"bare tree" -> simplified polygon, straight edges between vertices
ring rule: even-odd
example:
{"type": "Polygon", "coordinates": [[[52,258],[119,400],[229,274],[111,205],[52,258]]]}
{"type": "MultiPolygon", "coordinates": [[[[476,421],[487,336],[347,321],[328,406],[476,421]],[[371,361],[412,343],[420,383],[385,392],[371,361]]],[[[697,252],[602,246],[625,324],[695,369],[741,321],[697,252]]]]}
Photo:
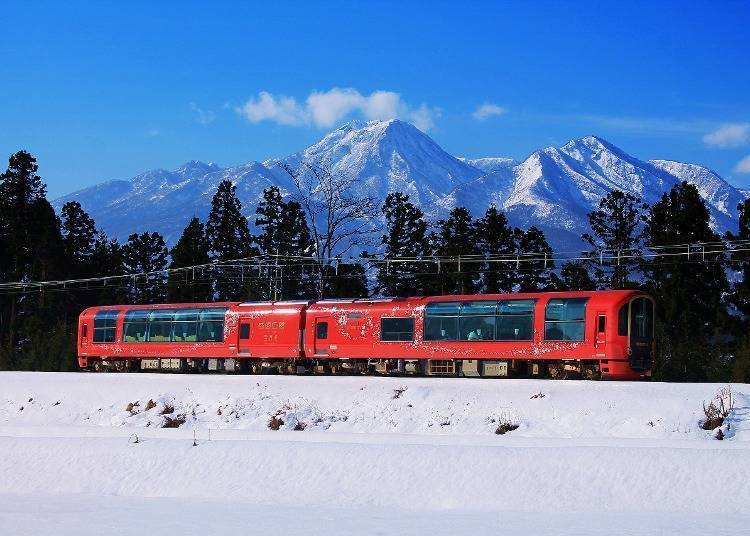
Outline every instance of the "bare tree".
{"type": "Polygon", "coordinates": [[[377,224],[379,213],[379,206],[376,198],[365,194],[365,185],[358,177],[337,172],[327,165],[316,165],[303,161],[297,169],[282,161],[277,164],[291,177],[297,190],[295,196],[303,208],[308,219],[315,247],[314,255],[321,264],[335,256],[343,256],[354,248],[372,245],[377,234],[380,230],[377,224]]]}

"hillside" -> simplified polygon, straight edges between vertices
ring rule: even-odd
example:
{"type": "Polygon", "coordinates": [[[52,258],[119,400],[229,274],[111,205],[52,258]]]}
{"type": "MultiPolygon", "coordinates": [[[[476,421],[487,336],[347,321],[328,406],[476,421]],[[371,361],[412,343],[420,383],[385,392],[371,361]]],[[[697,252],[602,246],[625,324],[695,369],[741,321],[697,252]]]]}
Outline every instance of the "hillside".
{"type": "Polygon", "coordinates": [[[478,217],[492,203],[503,209],[513,224],[523,227],[535,225],[544,229],[557,250],[575,250],[581,247],[580,235],[588,230],[586,215],[606,193],[614,189],[632,192],[651,204],[680,180],[686,180],[696,185],[709,206],[714,227],[719,231],[734,230],[737,224],[736,206],[746,195],[706,167],[665,160],[644,161],[630,155],[603,139],[593,136],[573,140],[561,147],[548,147],[534,152],[521,162],[499,157],[463,159],[450,155],[428,136],[410,124],[398,120],[365,122],[353,121],[331,132],[306,149],[283,158],[222,168],[215,164],[190,162],[173,171],[153,170],[127,180],[109,181],[59,198],[53,203],[58,210],[67,200],[78,200],[108,234],[124,241],[131,232],[159,230],[172,245],[192,216],[205,217],[210,209],[210,201],[218,183],[227,178],[235,183],[246,214],[253,223],[255,208],[264,188],[274,184],[287,194],[295,190],[290,178],[277,164],[282,162],[297,168],[301,162],[330,166],[335,172],[356,178],[357,192],[381,200],[391,191],[405,191],[433,222],[458,205],[466,206],[478,217]]]}

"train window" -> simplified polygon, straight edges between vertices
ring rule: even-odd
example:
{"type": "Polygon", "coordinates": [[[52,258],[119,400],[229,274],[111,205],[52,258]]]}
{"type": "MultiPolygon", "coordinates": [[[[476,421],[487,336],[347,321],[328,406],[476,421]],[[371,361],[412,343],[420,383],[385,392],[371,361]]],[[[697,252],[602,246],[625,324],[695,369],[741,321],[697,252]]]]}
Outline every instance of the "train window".
{"type": "Polygon", "coordinates": [[[511,300],[498,303],[498,315],[496,319],[496,340],[503,341],[531,341],[533,338],[534,300],[511,300]]]}
{"type": "Polygon", "coordinates": [[[462,302],[460,309],[460,316],[483,315],[495,316],[497,307],[497,302],[491,301],[474,301],[470,302],[462,302]]]}
{"type": "Polygon", "coordinates": [[[559,299],[551,299],[547,304],[545,318],[545,340],[560,341],[583,341],[585,332],[585,306],[588,298],[561,298],[559,299]]]}
{"type": "Polygon", "coordinates": [[[428,304],[425,308],[424,340],[434,340],[453,341],[458,340],[458,318],[460,306],[460,302],[435,302],[428,304]]]}
{"type": "Polygon", "coordinates": [[[495,317],[494,316],[462,316],[459,320],[459,339],[463,341],[490,341],[495,339],[495,317]]]}
{"type": "Polygon", "coordinates": [[[460,306],[460,302],[434,302],[427,305],[425,309],[426,313],[431,316],[458,316],[460,306]]]}
{"type": "Polygon", "coordinates": [[[124,320],[123,331],[123,342],[145,342],[148,325],[148,310],[131,310],[126,312],[124,320]]]}
{"type": "MultiPolygon", "coordinates": [[[[116,319],[119,312],[118,310],[106,310],[97,312],[94,318],[94,325],[93,342],[102,343],[108,343],[115,342],[116,333],[116,319]]],[[[84,332],[84,338],[86,335],[84,332]]]]}
{"type": "Polygon", "coordinates": [[[458,337],[458,317],[425,316],[424,340],[431,340],[435,341],[440,340],[455,341],[458,337]]]}
{"type": "Polygon", "coordinates": [[[630,313],[631,317],[631,337],[642,338],[651,338],[653,331],[653,306],[650,300],[641,297],[634,299],[631,303],[630,313]]]}
{"type": "Polygon", "coordinates": [[[224,319],[227,308],[207,308],[200,310],[199,314],[198,331],[198,342],[222,342],[224,339],[224,319]]]}
{"type": "Polygon", "coordinates": [[[204,309],[147,309],[126,311],[122,342],[222,342],[224,338],[224,318],[227,308],[213,307],[204,309]]]}
{"type": "Polygon", "coordinates": [[[148,321],[149,321],[146,338],[146,342],[170,342],[172,339],[172,323],[175,311],[170,309],[152,310],[149,314],[148,321]]]}
{"type": "Polygon", "coordinates": [[[316,322],[316,338],[320,340],[327,339],[328,331],[328,322],[316,322]]]}
{"type": "Polygon", "coordinates": [[[628,326],[629,308],[629,304],[627,303],[620,308],[618,315],[618,336],[628,336],[628,326]]]}
{"type": "Polygon", "coordinates": [[[604,315],[600,315],[597,317],[598,321],[597,332],[600,333],[604,333],[606,329],[606,316],[604,315]]]}
{"type": "Polygon", "coordinates": [[[244,323],[240,325],[240,331],[239,338],[243,340],[246,340],[250,338],[250,324],[244,323]]]}
{"type": "Polygon", "coordinates": [[[199,309],[179,309],[175,311],[172,325],[173,333],[173,341],[180,342],[193,342],[197,341],[199,309]]]}
{"type": "Polygon", "coordinates": [[[381,318],[381,341],[414,341],[414,318],[381,318]]]}

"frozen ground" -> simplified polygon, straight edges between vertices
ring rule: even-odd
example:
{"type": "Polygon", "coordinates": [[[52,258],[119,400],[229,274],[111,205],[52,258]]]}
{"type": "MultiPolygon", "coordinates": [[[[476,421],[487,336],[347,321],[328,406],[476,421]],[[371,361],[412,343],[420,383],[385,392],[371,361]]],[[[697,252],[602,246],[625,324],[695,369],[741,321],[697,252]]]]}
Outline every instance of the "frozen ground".
{"type": "Polygon", "coordinates": [[[745,532],[750,522],[750,385],[734,385],[736,406],[725,428],[727,439],[719,442],[699,427],[703,403],[715,395],[722,385],[403,378],[0,373],[0,534],[411,534],[693,534],[745,532]],[[503,436],[494,433],[501,421],[520,426],[503,436]],[[285,423],[275,432],[267,427],[273,415],[285,423]],[[178,429],[162,428],[168,419],[183,420],[178,429]]]}

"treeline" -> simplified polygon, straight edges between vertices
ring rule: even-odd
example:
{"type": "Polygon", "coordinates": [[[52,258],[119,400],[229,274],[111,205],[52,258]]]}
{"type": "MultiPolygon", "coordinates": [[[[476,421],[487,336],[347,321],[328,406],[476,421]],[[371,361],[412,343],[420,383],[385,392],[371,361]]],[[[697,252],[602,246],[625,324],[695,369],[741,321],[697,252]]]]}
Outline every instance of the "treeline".
{"type": "Polygon", "coordinates": [[[107,281],[47,291],[0,294],[0,369],[69,370],[74,368],[77,315],[91,305],[262,299],[313,299],[318,298],[524,292],[543,290],[588,290],[606,288],[640,288],[654,295],[657,303],[656,335],[658,342],[655,376],[659,379],[681,381],[750,380],[750,256],[744,253],[685,249],[688,244],[716,242],[722,239],[750,240],[750,201],[741,204],[738,232],[721,238],[711,229],[709,211],[695,187],[683,181],[650,207],[632,195],[614,190],[588,216],[591,232],[581,237],[593,250],[589,256],[555,266],[553,251],[542,231],[534,226],[524,230],[511,226],[503,213],[493,206],[476,220],[466,208],[456,207],[446,218],[430,226],[421,210],[402,193],[389,193],[381,210],[385,223],[380,242],[384,254],[374,258],[363,252],[361,261],[330,259],[331,244],[341,236],[357,242],[353,232],[370,233],[372,229],[340,225],[344,217],[354,222],[353,199],[340,219],[336,218],[337,195],[326,196],[332,207],[315,208],[312,199],[285,200],[277,187],[267,188],[256,209],[253,234],[231,181],[220,183],[205,222],[193,217],[171,251],[159,233],[132,234],[124,244],[106,236],[76,201],[64,204],[58,217],[46,198],[46,188],[38,174],[35,158],[23,150],[10,157],[7,171],[0,176],[0,278],[4,283],[112,277],[107,281]],[[230,262],[239,259],[255,259],[251,262],[230,262]],[[171,272],[165,270],[199,266],[171,272]]]}

